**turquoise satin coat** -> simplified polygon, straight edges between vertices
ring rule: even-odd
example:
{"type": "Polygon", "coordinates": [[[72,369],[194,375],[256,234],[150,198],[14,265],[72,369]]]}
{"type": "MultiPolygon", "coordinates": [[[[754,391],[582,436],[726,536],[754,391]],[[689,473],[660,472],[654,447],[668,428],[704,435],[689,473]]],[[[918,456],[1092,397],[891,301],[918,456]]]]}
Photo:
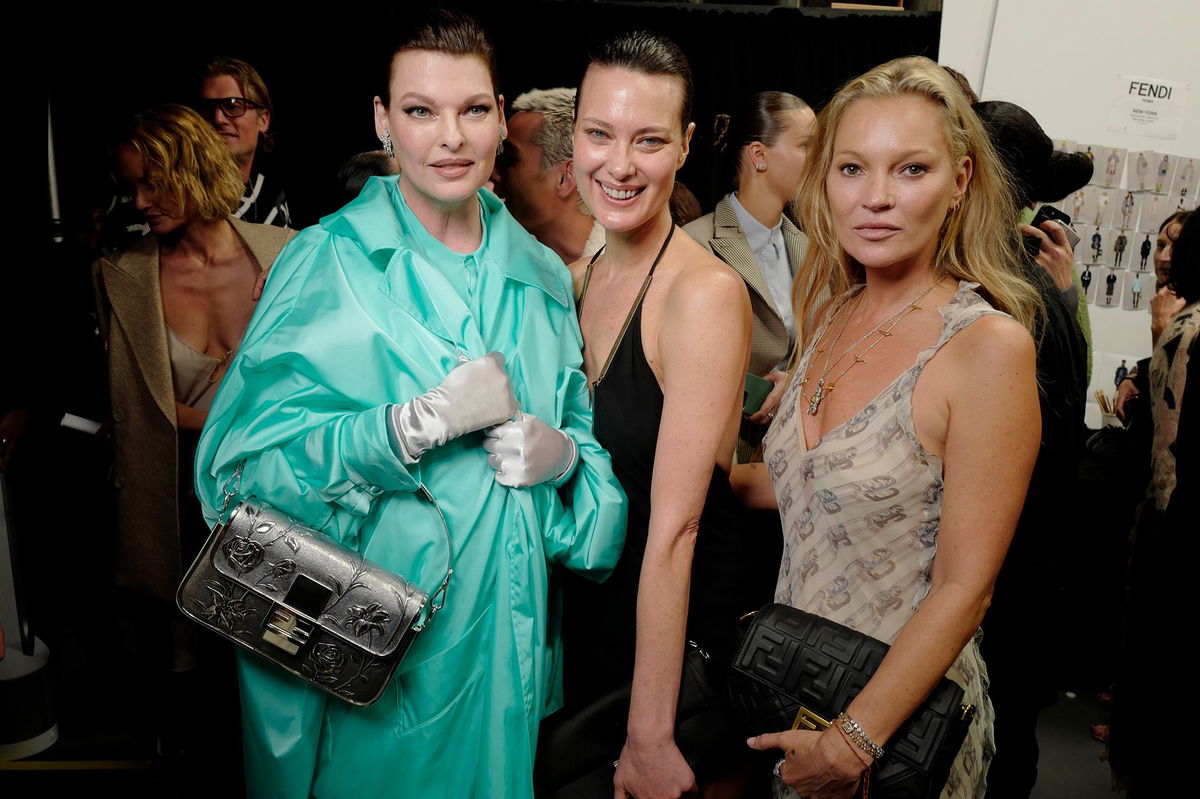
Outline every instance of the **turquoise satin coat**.
{"type": "Polygon", "coordinates": [[[553,561],[602,580],[617,561],[624,540],[625,500],[605,452],[595,440],[569,273],[555,255],[523,230],[490,192],[478,192],[485,232],[472,294],[466,303],[442,271],[463,258],[432,242],[406,205],[395,178],[371,180],[357,199],[298,235],[277,259],[259,305],[213,406],[197,452],[197,489],[212,523],[226,480],[246,457],[241,494],[260,496],[433,592],[445,572],[446,544],[435,510],[413,491],[423,483],[437,500],[451,531],[454,573],[443,609],[416,640],[380,701],[365,709],[344,704],[249,653],[239,653],[249,797],[365,796],[422,797],[529,797],[538,722],[560,703],[560,652],[548,582],[553,561]],[[522,409],[569,433],[579,445],[578,467],[560,483],[513,490],[496,483],[477,432],[425,453],[417,465],[404,467],[390,447],[385,422],[388,404],[405,402],[439,384],[464,354],[473,359],[493,350],[501,351],[522,409]]]}

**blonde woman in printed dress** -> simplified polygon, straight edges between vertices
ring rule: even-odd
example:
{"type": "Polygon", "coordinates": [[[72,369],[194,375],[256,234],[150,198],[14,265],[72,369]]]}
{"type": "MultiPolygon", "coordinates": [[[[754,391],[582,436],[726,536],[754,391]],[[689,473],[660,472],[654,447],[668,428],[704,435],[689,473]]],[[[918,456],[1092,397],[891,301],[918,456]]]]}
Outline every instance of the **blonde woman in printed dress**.
{"type": "Polygon", "coordinates": [[[793,378],[765,442],[766,464],[737,467],[736,484],[749,505],[778,505],[786,533],[776,600],[833,620],[892,644],[892,649],[860,694],[843,710],[862,732],[852,737],[835,725],[824,732],[786,731],[756,736],[750,747],[783,752],[777,770],[784,793],[817,799],[851,796],[879,750],[945,674],[960,684],[978,711],[942,796],[981,797],[992,752],[992,712],[986,693],[986,672],[974,639],[1019,515],[1037,448],[1040,425],[1030,324],[1038,301],[1032,289],[1008,270],[1018,259],[1015,221],[1004,173],[983,129],[956,85],[940,67],[925,58],[904,58],[882,65],[846,85],[818,117],[816,140],[797,202],[811,243],[802,270],[811,286],[834,285],[834,299],[820,307],[814,290],[795,296],[797,318],[812,319],[793,378]]]}

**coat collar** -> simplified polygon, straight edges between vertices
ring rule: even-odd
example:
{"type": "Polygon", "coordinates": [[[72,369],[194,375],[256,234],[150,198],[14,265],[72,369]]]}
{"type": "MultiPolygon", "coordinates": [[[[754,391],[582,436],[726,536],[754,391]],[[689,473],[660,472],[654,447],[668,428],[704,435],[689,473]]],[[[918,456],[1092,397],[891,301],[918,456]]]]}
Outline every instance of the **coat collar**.
{"type": "Polygon", "coordinates": [[[786,212],[783,215],[783,233],[793,279],[799,272],[807,247],[807,238],[792,221],[786,212]]]}
{"type": "Polygon", "coordinates": [[[146,235],[114,258],[102,260],[101,268],[105,289],[115,317],[132,352],[148,389],[156,404],[167,418],[174,421],[176,417],[174,391],[162,304],[159,265],[159,244],[155,235],[146,235]]]}
{"type": "MultiPolygon", "coordinates": [[[[320,225],[332,234],[348,237],[361,243],[371,261],[382,269],[388,268],[397,249],[405,248],[405,241],[410,239],[409,225],[419,224],[408,209],[395,177],[372,177],[356,198],[340,210],[321,219],[320,225]]],[[[478,195],[487,229],[488,246],[484,255],[484,262],[491,261],[497,270],[507,278],[540,289],[565,308],[571,307],[571,293],[560,261],[516,223],[499,199],[489,191],[479,190],[478,195]],[[495,253],[503,253],[503,258],[496,258],[495,253]]]]}
{"type": "Polygon", "coordinates": [[[727,195],[719,201],[713,213],[713,237],[709,243],[713,251],[743,277],[749,287],[765,301],[766,306],[774,312],[774,299],[737,218],[730,199],[727,195]]]}

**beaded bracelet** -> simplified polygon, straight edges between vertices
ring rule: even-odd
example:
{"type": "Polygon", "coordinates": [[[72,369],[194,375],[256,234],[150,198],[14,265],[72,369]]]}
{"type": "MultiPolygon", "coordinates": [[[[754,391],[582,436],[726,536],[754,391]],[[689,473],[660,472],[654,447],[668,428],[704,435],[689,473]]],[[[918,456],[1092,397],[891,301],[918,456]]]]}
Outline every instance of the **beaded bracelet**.
{"type": "Polygon", "coordinates": [[[883,748],[873,742],[858,723],[858,722],[843,712],[838,715],[836,720],[842,730],[851,742],[861,750],[877,760],[885,754],[883,748]]]}

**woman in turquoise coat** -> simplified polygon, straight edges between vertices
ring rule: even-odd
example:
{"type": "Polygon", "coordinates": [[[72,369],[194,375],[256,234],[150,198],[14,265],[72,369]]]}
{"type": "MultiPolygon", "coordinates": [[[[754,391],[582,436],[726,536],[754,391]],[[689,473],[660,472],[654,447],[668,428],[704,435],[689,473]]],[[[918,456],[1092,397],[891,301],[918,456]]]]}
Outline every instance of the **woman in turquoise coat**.
{"type": "Polygon", "coordinates": [[[538,723],[559,701],[559,646],[548,594],[553,562],[602,580],[615,563],[624,540],[625,505],[606,453],[595,441],[568,272],[554,254],[520,228],[492,193],[482,190],[504,132],[503,101],[493,90],[490,46],[472,19],[442,11],[394,52],[387,90],[376,102],[376,131],[401,165],[400,178],[373,178],[355,201],[300,234],[277,260],[237,357],[212,408],[197,456],[198,489],[212,523],[227,479],[245,458],[240,493],[257,495],[433,592],[445,574],[446,544],[436,510],[415,491],[424,484],[449,523],[454,571],[442,610],[409,650],[382,699],[365,709],[343,703],[249,653],[240,660],[248,790],[251,797],[368,796],[529,797],[538,723]],[[495,400],[498,385],[520,407],[515,420],[481,432],[514,412],[495,400]]]}

